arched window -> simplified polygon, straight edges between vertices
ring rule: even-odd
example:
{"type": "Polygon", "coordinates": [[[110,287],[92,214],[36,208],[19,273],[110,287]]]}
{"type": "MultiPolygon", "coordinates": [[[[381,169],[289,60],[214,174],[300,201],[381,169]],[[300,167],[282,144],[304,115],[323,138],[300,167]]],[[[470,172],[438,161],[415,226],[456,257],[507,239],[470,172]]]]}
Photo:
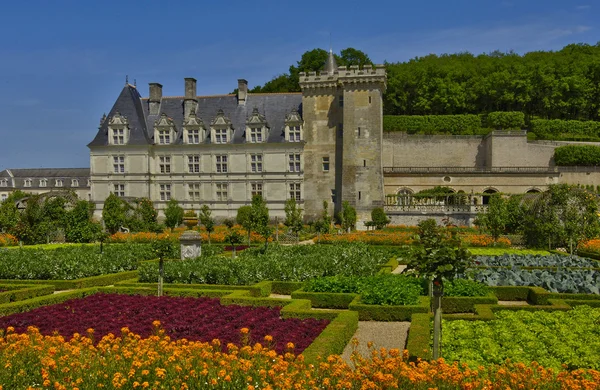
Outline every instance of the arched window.
{"type": "Polygon", "coordinates": [[[483,205],[488,205],[491,196],[489,196],[498,192],[496,189],[490,188],[483,191],[483,197],[482,201],[483,205]]]}
{"type": "Polygon", "coordinates": [[[400,205],[408,205],[412,204],[412,197],[413,191],[408,188],[401,188],[397,193],[397,204],[400,205]]]}
{"type": "Polygon", "coordinates": [[[534,188],[527,190],[526,193],[531,194],[541,193],[541,191],[540,190],[536,188],[534,188]]]}

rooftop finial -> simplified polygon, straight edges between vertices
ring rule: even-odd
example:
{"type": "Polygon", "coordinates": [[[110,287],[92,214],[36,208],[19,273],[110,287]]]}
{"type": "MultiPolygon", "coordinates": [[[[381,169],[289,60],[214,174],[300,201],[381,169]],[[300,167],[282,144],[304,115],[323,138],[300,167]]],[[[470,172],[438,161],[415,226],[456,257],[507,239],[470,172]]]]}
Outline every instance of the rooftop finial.
{"type": "Polygon", "coordinates": [[[134,79],[134,85],[133,83],[134,87],[137,87],[136,79],[134,79]]]}
{"type": "Polygon", "coordinates": [[[126,83],[126,85],[129,84],[128,79],[128,75],[126,75],[125,85],[126,83]]]}

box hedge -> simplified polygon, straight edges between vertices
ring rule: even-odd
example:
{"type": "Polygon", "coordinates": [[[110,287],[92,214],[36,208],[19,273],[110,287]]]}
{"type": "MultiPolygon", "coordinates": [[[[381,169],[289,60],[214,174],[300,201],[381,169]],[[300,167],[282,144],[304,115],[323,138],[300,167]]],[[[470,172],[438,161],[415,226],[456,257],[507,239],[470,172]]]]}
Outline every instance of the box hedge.
{"type": "Polygon", "coordinates": [[[299,289],[291,293],[291,298],[296,299],[306,299],[311,301],[312,307],[322,308],[347,309],[352,301],[358,296],[358,294],[352,293],[338,293],[316,292],[309,292],[299,289]]]}
{"type": "Polygon", "coordinates": [[[588,137],[597,138],[600,133],[600,122],[592,121],[564,120],[555,119],[551,120],[543,119],[533,119],[530,123],[530,131],[534,133],[538,138],[555,139],[564,138],[565,135],[571,136],[588,137]]]}
{"type": "Polygon", "coordinates": [[[412,361],[418,358],[424,360],[431,360],[431,349],[430,345],[431,335],[431,323],[433,316],[427,313],[417,313],[412,315],[410,328],[408,334],[406,348],[409,352],[409,355],[412,361]]]}
{"type": "Polygon", "coordinates": [[[380,305],[369,305],[362,303],[358,295],[348,306],[349,310],[357,311],[359,314],[359,319],[362,321],[409,321],[411,317],[414,313],[429,313],[430,300],[429,297],[420,297],[417,305],[394,306],[380,305]]]}
{"type": "Polygon", "coordinates": [[[600,165],[600,147],[592,145],[564,145],[566,146],[561,146],[555,149],[554,154],[554,160],[556,165],[561,166],[595,166],[600,165]]]}
{"type": "Polygon", "coordinates": [[[525,124],[525,116],[523,112],[515,111],[510,111],[506,112],[500,111],[495,112],[490,112],[487,116],[485,121],[488,128],[501,129],[507,130],[512,129],[522,129],[525,124]]]}
{"type": "Polygon", "coordinates": [[[498,299],[492,292],[486,296],[480,297],[454,297],[446,296],[442,297],[442,309],[443,313],[468,313],[475,312],[475,305],[482,304],[497,304],[498,299]]]}
{"type": "Polygon", "coordinates": [[[478,130],[482,127],[481,118],[477,115],[426,115],[422,116],[414,115],[407,115],[393,116],[385,115],[383,118],[383,129],[388,132],[397,131],[407,132],[409,134],[450,134],[454,135],[465,134],[476,134],[478,130]]]}

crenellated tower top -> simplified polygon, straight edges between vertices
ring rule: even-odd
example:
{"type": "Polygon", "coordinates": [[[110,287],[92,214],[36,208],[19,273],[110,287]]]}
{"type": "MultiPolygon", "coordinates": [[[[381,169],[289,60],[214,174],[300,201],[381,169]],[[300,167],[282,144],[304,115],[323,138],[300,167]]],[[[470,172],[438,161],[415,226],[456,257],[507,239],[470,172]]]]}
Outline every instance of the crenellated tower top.
{"type": "Polygon", "coordinates": [[[383,84],[381,88],[384,92],[387,84],[386,70],[384,65],[366,65],[361,69],[356,65],[348,67],[344,66],[339,66],[334,72],[326,70],[319,72],[300,72],[299,77],[300,86],[302,90],[316,88],[335,88],[344,84],[383,84]]]}

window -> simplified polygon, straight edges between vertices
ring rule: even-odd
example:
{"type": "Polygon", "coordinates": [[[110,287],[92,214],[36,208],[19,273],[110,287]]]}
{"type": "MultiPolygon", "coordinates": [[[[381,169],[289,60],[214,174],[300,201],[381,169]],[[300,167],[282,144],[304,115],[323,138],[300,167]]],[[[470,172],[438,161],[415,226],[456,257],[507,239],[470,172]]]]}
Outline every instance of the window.
{"type": "Polygon", "coordinates": [[[215,143],[220,143],[218,144],[227,143],[227,129],[215,129],[215,143]]]}
{"type": "Polygon", "coordinates": [[[113,156],[113,172],[116,173],[123,173],[125,172],[124,165],[125,157],[123,156],[113,156]]]}
{"type": "Polygon", "coordinates": [[[188,130],[188,144],[199,144],[200,142],[200,131],[198,130],[188,130]]]}
{"type": "Polygon", "coordinates": [[[79,186],[79,182],[78,179],[72,179],[71,182],[71,187],[77,187],[79,186]]]}
{"type": "Polygon", "coordinates": [[[112,129],[112,143],[116,145],[121,145],[125,143],[125,130],[123,129],[112,129]]]}
{"type": "Polygon", "coordinates": [[[159,165],[160,173],[167,174],[171,172],[171,157],[169,156],[159,156],[159,165]]]}
{"type": "Polygon", "coordinates": [[[201,200],[200,199],[200,184],[198,183],[189,183],[188,186],[188,200],[197,201],[201,200]]]}
{"type": "Polygon", "coordinates": [[[40,187],[47,187],[47,179],[40,179],[39,184],[40,187]]]}
{"type": "Polygon", "coordinates": [[[262,172],[263,172],[263,156],[260,154],[252,154],[251,157],[251,172],[255,173],[262,172]]]}
{"type": "Polygon", "coordinates": [[[289,171],[292,172],[300,172],[300,154],[290,154],[289,157],[289,171]]]}
{"type": "Polygon", "coordinates": [[[289,142],[300,142],[301,140],[301,134],[300,127],[299,125],[297,126],[289,126],[289,142]]]}
{"type": "Polygon", "coordinates": [[[300,183],[290,183],[289,186],[289,191],[290,199],[295,199],[298,203],[301,199],[301,194],[300,183]]]}
{"type": "Polygon", "coordinates": [[[251,196],[253,197],[256,195],[260,195],[262,198],[263,194],[263,184],[261,183],[251,183],[251,196]]]}
{"type": "Polygon", "coordinates": [[[170,130],[160,130],[158,131],[159,137],[159,144],[170,144],[170,130]]]}
{"type": "Polygon", "coordinates": [[[339,104],[339,107],[343,107],[344,105],[344,99],[343,95],[340,95],[338,100],[339,104]]]}
{"type": "Polygon", "coordinates": [[[0,182],[0,187],[7,187],[8,185],[8,180],[6,179],[1,179],[0,182]]]}
{"type": "Polygon", "coordinates": [[[322,158],[322,170],[325,172],[329,172],[330,168],[330,161],[329,156],[327,156],[322,158]]]}
{"type": "Polygon", "coordinates": [[[260,128],[251,128],[250,131],[250,142],[253,143],[257,143],[262,142],[262,129],[260,128]]]}
{"type": "Polygon", "coordinates": [[[219,173],[225,173],[228,171],[227,168],[227,155],[217,155],[216,158],[216,172],[219,173]]]}
{"type": "Polygon", "coordinates": [[[339,123],[341,124],[338,124],[337,128],[338,134],[338,136],[342,137],[343,135],[343,124],[339,123]]]}
{"type": "Polygon", "coordinates": [[[63,181],[62,179],[59,179],[55,180],[55,187],[63,187],[63,181]]]}
{"type": "Polygon", "coordinates": [[[24,187],[31,187],[32,185],[32,179],[25,179],[24,183],[24,187]]]}
{"type": "Polygon", "coordinates": [[[335,189],[331,189],[331,201],[332,203],[336,203],[336,191],[335,189]]]}
{"type": "Polygon", "coordinates": [[[216,183],[216,199],[219,201],[226,201],[228,198],[228,184],[226,183],[216,183]]]}
{"type": "Polygon", "coordinates": [[[116,196],[120,197],[124,197],[125,195],[125,184],[113,184],[113,192],[116,196]]]}
{"type": "Polygon", "coordinates": [[[0,199],[0,201],[3,201],[7,199],[7,194],[3,194],[5,193],[1,194],[0,199]]]}
{"type": "Polygon", "coordinates": [[[159,185],[160,191],[160,200],[163,201],[169,201],[171,198],[171,184],[161,184],[159,185]]]}
{"type": "Polygon", "coordinates": [[[189,155],[188,158],[188,172],[191,173],[199,173],[200,171],[200,156],[198,155],[189,155]]]}

